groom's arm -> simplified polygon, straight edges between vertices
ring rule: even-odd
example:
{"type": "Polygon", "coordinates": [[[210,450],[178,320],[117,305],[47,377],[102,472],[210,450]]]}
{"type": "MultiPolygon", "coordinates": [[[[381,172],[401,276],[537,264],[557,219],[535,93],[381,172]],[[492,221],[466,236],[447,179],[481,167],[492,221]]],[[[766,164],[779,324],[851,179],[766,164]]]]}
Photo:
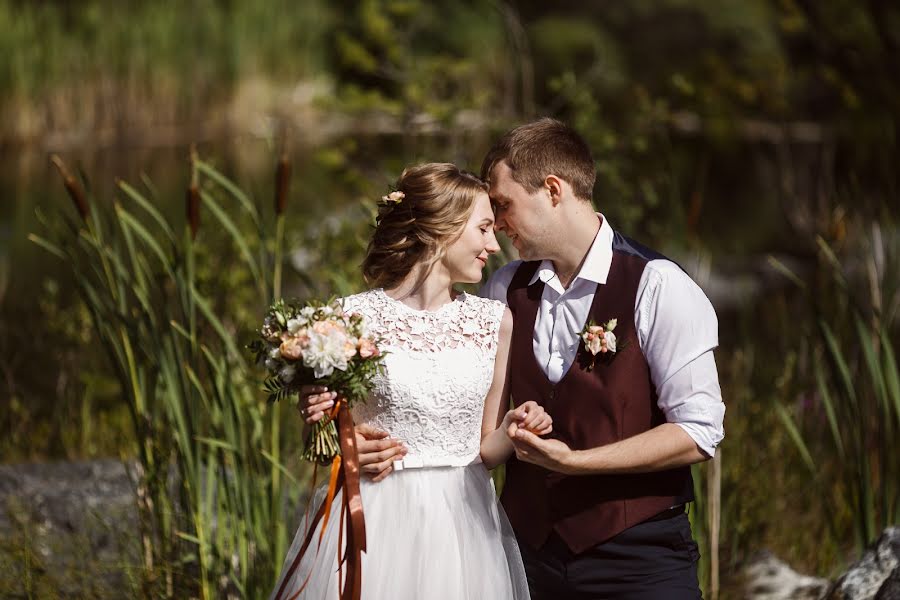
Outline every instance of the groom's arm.
{"type": "Polygon", "coordinates": [[[710,458],[701,451],[694,440],[680,426],[670,423],[665,423],[646,432],[609,445],[583,450],[573,450],[559,440],[540,438],[525,430],[519,429],[512,440],[518,459],[536,464],[550,470],[572,475],[639,473],[659,471],[701,462],[710,458]]]}

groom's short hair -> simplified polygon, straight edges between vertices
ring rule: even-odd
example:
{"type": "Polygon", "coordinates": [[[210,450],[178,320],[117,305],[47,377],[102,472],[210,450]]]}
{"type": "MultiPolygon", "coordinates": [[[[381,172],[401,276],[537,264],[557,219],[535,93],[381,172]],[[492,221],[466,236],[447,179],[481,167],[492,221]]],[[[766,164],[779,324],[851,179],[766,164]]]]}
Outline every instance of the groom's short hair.
{"type": "Polygon", "coordinates": [[[514,128],[498,140],[487,154],[482,164],[481,177],[487,182],[494,167],[501,161],[505,161],[510,169],[512,178],[530,193],[537,191],[543,184],[546,177],[552,174],[566,181],[572,188],[574,195],[583,200],[590,202],[596,177],[596,171],[590,149],[584,139],[573,129],[560,121],[550,118],[543,118],[514,128]]]}

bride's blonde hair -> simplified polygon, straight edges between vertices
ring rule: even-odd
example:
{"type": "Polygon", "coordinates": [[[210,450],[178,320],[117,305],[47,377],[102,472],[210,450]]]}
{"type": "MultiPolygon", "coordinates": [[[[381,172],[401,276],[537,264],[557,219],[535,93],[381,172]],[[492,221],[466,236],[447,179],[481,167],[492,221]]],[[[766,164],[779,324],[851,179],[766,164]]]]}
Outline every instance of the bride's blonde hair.
{"type": "Polygon", "coordinates": [[[419,263],[424,265],[419,279],[423,280],[433,266],[441,257],[445,248],[458,238],[474,207],[474,201],[478,194],[488,192],[488,186],[476,176],[450,163],[426,163],[406,168],[396,183],[395,190],[404,194],[399,201],[386,199],[379,206],[375,229],[369,242],[366,255],[362,265],[363,274],[369,286],[391,289],[399,285],[419,263]]]}

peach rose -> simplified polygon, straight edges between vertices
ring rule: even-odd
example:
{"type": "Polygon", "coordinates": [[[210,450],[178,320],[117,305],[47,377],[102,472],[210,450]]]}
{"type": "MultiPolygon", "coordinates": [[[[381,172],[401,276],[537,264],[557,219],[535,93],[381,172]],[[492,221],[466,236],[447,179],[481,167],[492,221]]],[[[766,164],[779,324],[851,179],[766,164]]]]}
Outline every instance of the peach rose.
{"type": "Polygon", "coordinates": [[[366,359],[379,355],[379,350],[372,340],[365,338],[361,338],[359,341],[359,351],[361,358],[366,359]]]}
{"type": "Polygon", "coordinates": [[[279,348],[282,357],[289,360],[298,360],[302,358],[305,345],[304,340],[300,337],[289,337],[283,341],[279,348]]]}

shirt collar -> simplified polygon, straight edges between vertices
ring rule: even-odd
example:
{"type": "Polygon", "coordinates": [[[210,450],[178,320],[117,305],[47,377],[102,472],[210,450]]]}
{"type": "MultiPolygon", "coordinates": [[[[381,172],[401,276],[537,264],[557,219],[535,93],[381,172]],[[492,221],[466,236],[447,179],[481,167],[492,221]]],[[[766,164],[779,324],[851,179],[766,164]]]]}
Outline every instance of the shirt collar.
{"type": "MultiPolygon", "coordinates": [[[[607,219],[600,213],[596,213],[601,221],[601,226],[586,256],[581,268],[572,281],[583,279],[600,284],[606,284],[612,260],[612,251],[613,231],[607,219]]],[[[544,259],[529,282],[529,286],[540,280],[561,294],[565,291],[558,280],[552,260],[544,259]]]]}

